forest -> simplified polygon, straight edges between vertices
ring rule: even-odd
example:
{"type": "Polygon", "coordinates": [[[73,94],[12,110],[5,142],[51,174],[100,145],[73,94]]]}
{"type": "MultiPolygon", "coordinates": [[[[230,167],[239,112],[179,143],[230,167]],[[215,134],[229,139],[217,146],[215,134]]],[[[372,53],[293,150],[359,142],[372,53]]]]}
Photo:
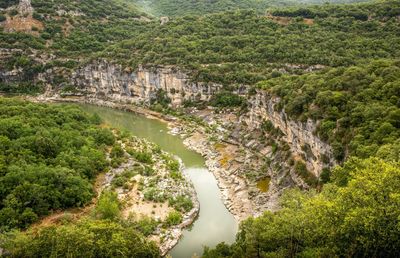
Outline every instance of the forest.
{"type": "Polygon", "coordinates": [[[273,95],[281,97],[280,108],[284,108],[287,114],[297,120],[304,121],[311,119],[320,122],[316,132],[322,140],[329,142],[333,148],[335,157],[338,161],[342,161],[345,157],[352,156],[363,158],[375,156],[392,160],[398,160],[400,139],[400,61],[380,60],[375,60],[365,65],[329,69],[316,73],[300,75],[283,75],[258,83],[258,87],[269,92],[273,95]]]}
{"type": "Polygon", "coordinates": [[[111,130],[100,126],[101,120],[97,115],[90,116],[76,106],[61,104],[57,105],[37,104],[13,98],[0,98],[0,240],[0,244],[13,257],[76,257],[84,255],[86,257],[114,257],[120,255],[127,257],[159,257],[158,247],[144,237],[154,230],[153,221],[147,220],[136,221],[121,219],[121,203],[112,192],[103,192],[94,209],[94,213],[78,221],[65,212],[61,225],[51,225],[47,227],[28,227],[55,212],[87,206],[96,198],[96,192],[93,185],[98,174],[109,169],[111,164],[105,157],[112,146],[111,156],[115,156],[118,148],[114,146],[116,138],[111,130]],[[19,232],[18,229],[29,229],[27,232],[19,232]]]}
{"type": "Polygon", "coordinates": [[[198,15],[202,15],[227,11],[231,10],[248,9],[252,9],[263,14],[268,8],[274,7],[295,6],[297,5],[310,4],[337,3],[349,3],[364,2],[367,0],[333,0],[329,1],[313,0],[238,0],[221,0],[217,1],[209,0],[199,0],[195,1],[193,0],[189,1],[185,0],[134,0],[135,4],[144,11],[156,16],[175,16],[198,15]]]}
{"type": "MultiPolygon", "coordinates": [[[[26,68],[31,76],[51,67],[65,66],[61,62],[44,65],[38,64],[24,51],[31,48],[41,52],[52,52],[58,57],[78,60],[81,56],[89,60],[100,58],[105,58],[136,70],[139,64],[149,67],[166,65],[174,65],[186,71],[194,81],[211,82],[232,86],[243,84],[252,85],[269,78],[275,70],[293,74],[302,74],[305,70],[354,65],[371,59],[384,58],[392,59],[399,56],[400,43],[400,25],[396,18],[400,13],[400,5],[398,1],[383,1],[378,4],[370,3],[363,3],[346,6],[330,5],[303,7],[288,7],[277,9],[271,9],[268,15],[261,15],[253,10],[239,10],[201,16],[190,15],[173,18],[162,26],[157,19],[150,18],[133,7],[126,4],[113,4],[102,1],[77,7],[77,3],[73,1],[63,5],[65,10],[82,12],[84,16],[66,16],[59,18],[46,14],[55,12],[55,3],[50,4],[46,1],[36,0],[32,2],[35,9],[34,17],[45,23],[45,30],[40,32],[40,38],[18,33],[0,33],[1,48],[19,48],[23,50],[19,55],[25,62],[17,62],[14,57],[1,66],[26,68]],[[66,33],[64,28],[72,25],[72,30],[66,33]],[[46,42],[51,42],[46,48],[46,42]],[[107,22],[100,21],[104,18],[107,22]]],[[[57,80],[54,84],[60,84],[64,80],[57,80]]],[[[9,84],[1,88],[11,88],[9,84]]],[[[30,79],[26,78],[25,83],[30,79]]]]}

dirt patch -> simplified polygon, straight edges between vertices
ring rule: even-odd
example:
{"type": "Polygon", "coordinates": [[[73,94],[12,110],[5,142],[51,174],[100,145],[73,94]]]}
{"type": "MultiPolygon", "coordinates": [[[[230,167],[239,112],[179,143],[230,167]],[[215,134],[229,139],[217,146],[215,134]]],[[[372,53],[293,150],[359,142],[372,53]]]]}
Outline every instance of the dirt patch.
{"type": "Polygon", "coordinates": [[[291,21],[291,18],[287,17],[271,16],[267,16],[267,18],[278,24],[287,26],[291,21]]]}
{"type": "MultiPolygon", "coordinates": [[[[168,202],[160,203],[152,202],[148,201],[144,201],[139,192],[136,184],[124,197],[123,201],[125,201],[124,208],[122,214],[124,218],[128,218],[131,214],[135,215],[138,220],[144,217],[150,217],[156,220],[164,221],[167,217],[170,212],[174,210],[173,208],[169,207],[168,202]]],[[[134,180],[138,181],[141,179],[136,179],[134,180]]]]}
{"type": "Polygon", "coordinates": [[[73,28],[73,27],[69,22],[68,20],[62,27],[62,31],[64,36],[69,36],[70,32],[73,28]]]}
{"type": "Polygon", "coordinates": [[[7,16],[7,20],[0,24],[3,26],[5,32],[21,32],[28,33],[33,35],[38,36],[40,31],[41,31],[45,28],[44,27],[43,23],[35,19],[30,15],[26,16],[26,17],[18,15],[13,17],[7,16]]]}
{"type": "Polygon", "coordinates": [[[314,23],[314,19],[311,19],[305,18],[304,21],[305,24],[309,25],[313,25],[314,23]]]}
{"type": "MultiPolygon", "coordinates": [[[[278,24],[283,25],[285,26],[290,24],[293,20],[293,18],[289,17],[278,16],[274,16],[270,15],[271,16],[267,16],[267,18],[278,24]]],[[[304,24],[309,25],[313,25],[314,23],[314,19],[306,18],[304,18],[303,21],[304,24]]]]}
{"type": "Polygon", "coordinates": [[[220,157],[219,161],[222,167],[226,169],[229,168],[230,165],[236,156],[237,146],[232,145],[230,144],[226,144],[218,143],[214,146],[220,157]]]}

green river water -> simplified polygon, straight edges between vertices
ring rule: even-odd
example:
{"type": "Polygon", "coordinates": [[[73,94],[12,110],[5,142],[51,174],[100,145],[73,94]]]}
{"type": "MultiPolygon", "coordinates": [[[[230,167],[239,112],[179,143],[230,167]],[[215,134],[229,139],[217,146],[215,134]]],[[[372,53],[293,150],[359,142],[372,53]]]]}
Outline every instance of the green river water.
{"type": "Polygon", "coordinates": [[[180,137],[169,134],[166,124],[156,120],[150,119],[128,112],[121,111],[108,108],[89,105],[80,105],[87,113],[96,113],[102,118],[104,122],[115,128],[124,129],[139,137],[144,138],[159,145],[164,150],[180,157],[185,165],[185,169],[195,187],[200,204],[200,213],[198,218],[190,228],[184,231],[183,237],[170,253],[173,258],[190,258],[195,254],[201,256],[204,246],[213,247],[220,242],[233,243],[237,229],[237,224],[232,214],[226,208],[223,204],[216,180],[212,174],[207,169],[204,164],[204,160],[202,156],[186,148],[183,143],[180,137]]]}

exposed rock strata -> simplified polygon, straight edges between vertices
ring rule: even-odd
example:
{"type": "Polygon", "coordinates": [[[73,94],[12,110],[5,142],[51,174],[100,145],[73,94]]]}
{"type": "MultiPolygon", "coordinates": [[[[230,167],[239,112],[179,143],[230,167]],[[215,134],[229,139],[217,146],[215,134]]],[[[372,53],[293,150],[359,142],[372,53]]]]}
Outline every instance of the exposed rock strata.
{"type": "Polygon", "coordinates": [[[75,86],[88,98],[94,98],[121,102],[122,103],[147,104],[154,100],[158,91],[163,90],[171,100],[171,105],[175,107],[181,106],[184,100],[200,100],[204,101],[209,100],[211,96],[220,90],[221,85],[191,82],[187,75],[172,68],[148,69],[140,68],[136,71],[132,72],[128,70],[124,70],[122,66],[101,61],[95,62],[77,70],[71,76],[70,83],[75,86]]]}

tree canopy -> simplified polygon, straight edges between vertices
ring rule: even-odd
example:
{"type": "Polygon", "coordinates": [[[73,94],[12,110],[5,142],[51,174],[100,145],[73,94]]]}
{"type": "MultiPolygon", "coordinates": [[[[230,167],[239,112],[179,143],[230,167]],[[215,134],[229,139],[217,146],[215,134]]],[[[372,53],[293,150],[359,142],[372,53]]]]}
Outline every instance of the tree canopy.
{"type": "Polygon", "coordinates": [[[92,184],[93,180],[98,173],[106,169],[109,165],[106,159],[106,152],[105,147],[113,144],[114,136],[110,130],[99,128],[97,119],[86,114],[77,107],[62,105],[54,105],[38,104],[14,99],[0,98],[0,229],[24,228],[42,216],[52,211],[71,207],[82,206],[89,202],[94,195],[92,184]]]}
{"type": "Polygon", "coordinates": [[[321,193],[310,192],[306,193],[295,190],[290,191],[281,199],[282,209],[274,213],[266,212],[260,217],[248,219],[242,223],[235,243],[230,246],[222,243],[213,249],[206,248],[204,257],[335,257],[393,257],[398,255],[400,243],[399,217],[400,213],[400,196],[398,187],[400,183],[400,167],[398,162],[387,162],[374,158],[363,160],[354,158],[350,160],[342,167],[336,168],[333,173],[333,182],[324,186],[321,193]]]}

